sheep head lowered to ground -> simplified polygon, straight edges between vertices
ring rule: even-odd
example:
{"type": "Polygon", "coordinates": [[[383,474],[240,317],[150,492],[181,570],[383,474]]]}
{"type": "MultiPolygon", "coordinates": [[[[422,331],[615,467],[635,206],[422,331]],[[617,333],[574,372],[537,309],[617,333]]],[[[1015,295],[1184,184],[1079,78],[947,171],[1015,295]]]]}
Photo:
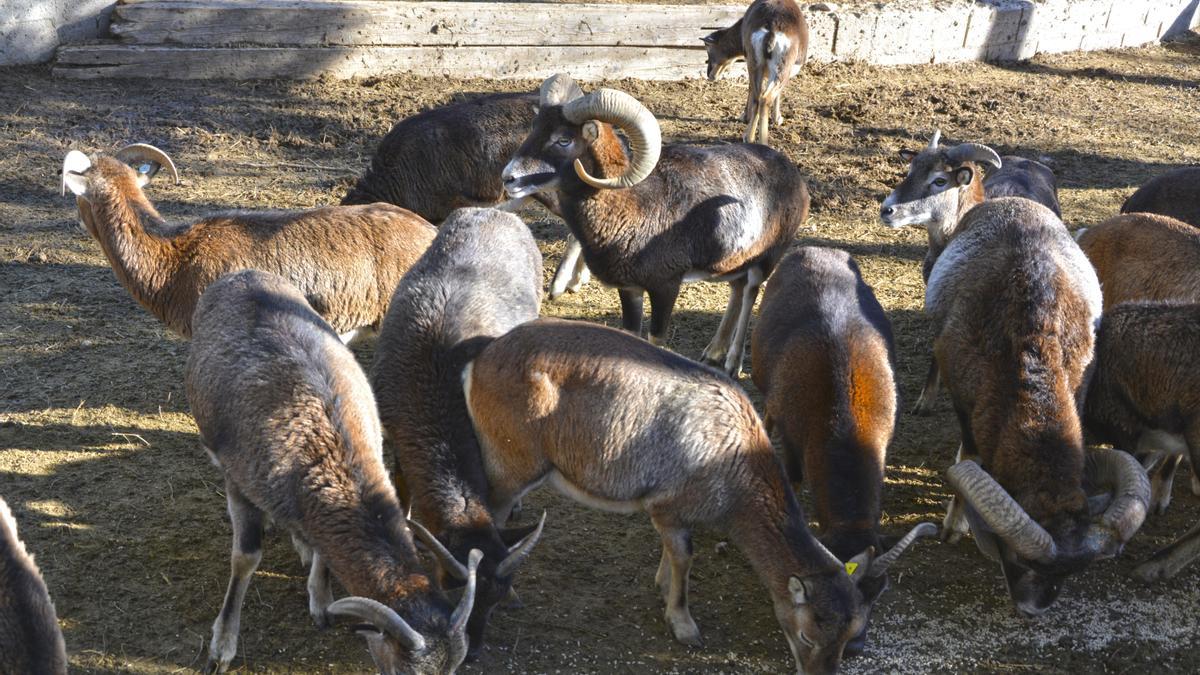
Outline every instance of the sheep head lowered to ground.
{"type": "Polygon", "coordinates": [[[403,273],[424,252],[436,230],[410,211],[386,204],[329,207],[292,211],[235,211],[212,216],[182,227],[168,226],[145,195],[142,188],[164,167],[177,179],[174,163],[163,151],[148,145],[135,143],[110,156],[101,154],[91,158],[78,151],[70,151],[63,162],[63,190],[74,193],[84,228],[98,241],[119,281],[135,299],[173,331],[190,337],[193,311],[204,288],[225,273],[248,268],[275,273],[296,284],[316,311],[348,340],[360,329],[376,327],[382,320],[391,294],[403,273]]]}
{"type": "Polygon", "coordinates": [[[1101,290],[1092,267],[1057,217],[1048,209],[1027,199],[1003,198],[986,202],[968,213],[934,267],[926,291],[925,305],[936,326],[935,354],[961,426],[959,459],[948,476],[958,495],[952,500],[943,532],[963,533],[969,525],[982,552],[1001,563],[1012,599],[1023,616],[1040,615],[1055,601],[1066,578],[1096,560],[1116,555],[1143,522],[1150,496],[1149,484],[1139,463],[1123,451],[1099,450],[1085,453],[1079,416],[1093,354],[1094,331],[1101,312],[1101,290]],[[1091,512],[1088,494],[1099,491],[1112,500],[1097,516],[1091,512]]]}
{"type": "Polygon", "coordinates": [[[414,519],[430,530],[428,537],[419,526],[415,530],[439,556],[442,585],[459,584],[466,580],[455,574],[473,548],[483,551],[476,602],[468,628],[472,657],[482,648],[484,630],[493,607],[510,595],[515,572],[541,536],[541,525],[532,531],[522,528],[501,529],[488,507],[489,488],[482,464],[478,442],[467,413],[461,382],[462,368],[492,340],[519,324],[537,318],[541,299],[542,258],[527,226],[517,216],[490,209],[458,209],[444,222],[429,249],[404,277],[393,297],[376,346],[372,382],[383,428],[393,447],[399,485],[406,488],[414,519]]]}
{"type": "Polygon", "coordinates": [[[659,344],[667,340],[671,314],[682,282],[708,280],[730,282],[730,300],[716,336],[704,352],[704,360],[734,374],[740,371],[749,317],[759,287],[788,246],[808,212],[808,190],[796,167],[783,155],[761,145],[741,144],[702,147],[678,144],[663,145],[657,120],[642,104],[623,92],[603,88],[585,96],[571,78],[559,74],[543,82],[538,113],[531,132],[504,171],[505,189],[515,198],[551,190],[558,195],[561,214],[579,241],[588,267],[600,280],[620,290],[623,328],[640,334],[643,292],[649,295],[651,306],[650,340],[659,344]],[[628,155],[614,128],[623,129],[629,138],[628,155]]]}
{"type": "MultiPolygon", "coordinates": [[[[893,370],[894,352],[891,324],[853,259],[843,250],[804,246],[784,257],[768,282],[752,338],[752,379],[763,393],[767,429],[779,432],[792,481],[804,480],[812,496],[822,543],[844,563],[868,550],[881,554],[858,587],[868,612],[889,585],[888,568],[918,536],[936,535],[936,526],[924,522],[886,553],[879,532],[887,449],[892,437],[897,415],[897,394],[893,370]]],[[[860,633],[846,643],[846,656],[863,652],[868,627],[865,622],[860,633]]]]}
{"type": "Polygon", "coordinates": [[[279,276],[255,270],[242,270],[223,277],[206,290],[198,305],[186,369],[186,393],[205,448],[222,473],[233,536],[230,582],[210,640],[210,669],[223,673],[236,653],[241,607],[252,576],[261,559],[264,529],[268,519],[310,548],[309,612],[321,627],[332,617],[350,620],[365,641],[378,669],[383,674],[449,675],[455,672],[467,652],[466,625],[472,609],[480,551],[473,552],[462,572],[468,583],[455,607],[425,571],[383,461],[381,427],[370,385],[352,353],[291,284],[279,276]],[[351,596],[333,600],[330,572],[351,596]]]}

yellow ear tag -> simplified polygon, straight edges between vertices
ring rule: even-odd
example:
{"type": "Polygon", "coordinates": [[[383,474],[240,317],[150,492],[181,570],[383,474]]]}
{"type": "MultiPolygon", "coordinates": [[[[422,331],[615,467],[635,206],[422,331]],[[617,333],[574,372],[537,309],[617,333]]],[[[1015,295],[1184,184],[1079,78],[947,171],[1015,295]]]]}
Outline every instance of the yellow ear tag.
{"type": "Polygon", "coordinates": [[[848,575],[853,575],[860,563],[852,562],[845,563],[845,568],[848,575]]]}

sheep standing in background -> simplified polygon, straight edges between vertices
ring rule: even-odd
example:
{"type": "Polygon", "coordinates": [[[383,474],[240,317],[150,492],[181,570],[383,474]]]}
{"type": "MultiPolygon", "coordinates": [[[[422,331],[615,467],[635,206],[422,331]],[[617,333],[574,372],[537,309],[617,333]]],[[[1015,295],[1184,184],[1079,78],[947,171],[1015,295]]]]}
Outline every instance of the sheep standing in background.
{"type": "MultiPolygon", "coordinates": [[[[837,249],[803,247],[785,256],[769,279],[752,338],[752,379],[763,394],[767,430],[778,429],[792,481],[804,480],[812,496],[822,543],[844,563],[866,551],[885,551],[879,532],[886,455],[897,417],[897,394],[894,376],[894,348],[890,322],[849,254],[837,249]]],[[[868,613],[889,585],[887,569],[917,537],[936,535],[936,526],[926,523],[917,526],[903,542],[873,561],[859,588],[868,613]]],[[[845,645],[846,656],[863,652],[868,625],[865,621],[860,632],[845,645]]]]}
{"type": "Polygon", "coordinates": [[[435,228],[413,213],[387,204],[345,207],[328,207],[297,211],[238,211],[212,216],[185,227],[168,227],[141,189],[164,167],[178,180],[174,163],[163,151],[145,144],[126,146],[112,156],[100,155],[92,159],[75,150],[67,154],[62,170],[63,190],[74,193],[84,227],[100,244],[117,277],[134,298],[174,332],[189,337],[194,309],[204,288],[225,273],[243,269],[257,269],[281,275],[299,288],[313,308],[348,342],[362,329],[378,327],[397,282],[433,239],[435,228]]]}
{"type": "Polygon", "coordinates": [[[1152,179],[1137,190],[1122,204],[1121,213],[1152,213],[1170,217],[1186,223],[1192,226],[1200,228],[1200,165],[1174,169],[1152,179]]]}
{"type": "MultiPolygon", "coordinates": [[[[432,530],[428,537],[419,527],[416,531],[433,551],[446,550],[441,556],[464,562],[473,548],[484,552],[477,596],[468,630],[471,657],[481,649],[487,620],[494,607],[511,593],[514,572],[539,539],[542,530],[500,529],[488,506],[489,489],[477,440],[467,413],[461,382],[463,368],[494,338],[538,316],[542,292],[542,258],[528,228],[516,216],[489,209],[461,209],[451,214],[424,255],[407,273],[394,294],[377,342],[371,380],[384,430],[394,449],[395,464],[415,520],[432,530]]],[[[461,566],[453,563],[440,566],[442,585],[464,582],[449,573],[461,566]]]]}
{"type": "Polygon", "coordinates": [[[667,340],[670,320],[682,283],[701,280],[728,281],[731,297],[716,335],[704,352],[703,359],[731,374],[740,373],[749,319],[760,285],[786,250],[808,213],[808,189],[796,166],[782,154],[760,145],[741,144],[706,147],[674,144],[663,147],[658,122],[642,104],[623,92],[603,88],[585,96],[571,78],[558,74],[543,82],[539,113],[530,134],[504,171],[505,188],[514,199],[548,191],[556,193],[563,217],[579,241],[588,267],[603,282],[618,289],[624,329],[640,335],[644,293],[651,302],[650,341],[661,344],[667,340]],[[613,128],[623,129],[630,138],[629,156],[613,128]]]}
{"type": "Polygon", "coordinates": [[[63,636],[59,627],[56,612],[39,569],[18,536],[16,522],[6,502],[0,498],[0,673],[15,675],[25,673],[41,675],[58,674],[66,675],[68,663],[63,636]]]}
{"type": "MultiPolygon", "coordinates": [[[[532,93],[503,93],[483,96],[426,110],[397,122],[379,144],[368,168],[342,200],[343,206],[386,202],[408,209],[432,223],[439,223],[457,208],[496,206],[507,199],[501,179],[503,168],[525,138],[536,114],[538,96],[532,93]]],[[[553,212],[557,211],[551,195],[535,195],[536,199],[553,212]]]]}
{"type": "MultiPolygon", "coordinates": [[[[904,149],[898,154],[910,164],[905,180],[882,202],[880,219],[887,227],[924,226],[928,236],[928,248],[922,264],[922,277],[927,283],[934,264],[967,213],[984,200],[1007,196],[1025,198],[1045,206],[1058,216],[1060,212],[1053,172],[1042,163],[1010,156],[1003,160],[991,147],[974,143],[966,143],[955,146],[940,146],[941,131],[935,130],[926,148],[920,152],[904,149]],[[991,167],[986,179],[981,169],[984,165],[991,167]]],[[[925,384],[912,411],[918,415],[929,415],[939,389],[939,374],[935,362],[931,361],[925,384]]]]}
{"type": "Polygon", "coordinates": [[[743,120],[748,125],[743,140],[768,144],[770,118],[777,125],[782,124],[781,104],[783,91],[797,66],[804,67],[810,33],[805,18],[795,0],[755,0],[749,7],[745,15],[729,28],[718,30],[702,38],[708,54],[707,75],[709,80],[716,80],[730,64],[740,57],[746,60],[749,84],[749,92],[743,120]]]}
{"type": "Polygon", "coordinates": [[[288,281],[274,274],[246,270],[225,276],[208,287],[198,304],[186,372],[187,395],[204,446],[223,474],[233,536],[230,583],[215,624],[209,650],[209,669],[224,673],[236,653],[242,604],[251,578],[261,559],[264,525],[268,518],[312,550],[308,583],[310,612],[320,628],[337,616],[355,621],[379,670],[384,673],[452,674],[467,654],[466,626],[474,598],[475,569],[481,554],[474,550],[461,573],[467,583],[460,603],[454,608],[425,572],[382,458],[382,435],[373,394],[352,353],[288,281]],[[334,602],[329,577],[331,572],[351,596],[334,602]]]}

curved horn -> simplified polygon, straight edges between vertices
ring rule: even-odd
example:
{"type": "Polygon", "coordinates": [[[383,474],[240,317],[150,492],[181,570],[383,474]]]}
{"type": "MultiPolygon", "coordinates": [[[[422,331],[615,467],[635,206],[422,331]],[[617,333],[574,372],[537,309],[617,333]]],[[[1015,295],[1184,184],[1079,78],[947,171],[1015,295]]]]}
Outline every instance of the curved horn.
{"type": "Polygon", "coordinates": [[[1043,562],[1049,561],[1057,557],[1057,547],[1052,537],[1037,522],[1033,520],[1001,486],[973,460],[962,460],[948,470],[949,483],[978,513],[991,529],[1023,558],[1043,562]]]}
{"type": "Polygon", "coordinates": [[[179,177],[176,167],[170,157],[163,151],[149,144],[135,143],[126,146],[115,153],[114,157],[127,164],[135,166],[139,163],[146,162],[156,164],[161,167],[169,168],[174,182],[179,185],[179,177]]]}
{"type": "Polygon", "coordinates": [[[340,599],[330,604],[326,611],[332,615],[344,617],[368,623],[387,635],[400,640],[410,651],[419,652],[425,648],[425,639],[406,623],[394,610],[379,602],[369,598],[353,596],[340,599]]]}
{"type": "Polygon", "coordinates": [[[468,556],[466,585],[459,604],[452,615],[450,633],[452,635],[465,635],[466,624],[473,608],[476,586],[476,570],[484,554],[478,549],[472,549],[468,556]]]}
{"type": "Polygon", "coordinates": [[[1133,536],[1146,518],[1151,494],[1150,483],[1144,470],[1133,456],[1120,450],[1094,449],[1089,452],[1087,468],[1094,485],[1112,486],[1113,499],[1096,523],[1089,529],[1088,544],[1098,555],[1111,555],[1133,536]]]}
{"type": "Polygon", "coordinates": [[[468,570],[458,561],[454,557],[436,537],[416,521],[408,519],[407,523],[416,535],[434,554],[441,566],[452,576],[460,581],[467,581],[468,570]]]}
{"type": "Polygon", "coordinates": [[[88,170],[91,166],[91,160],[83,153],[76,150],[70,150],[65,157],[61,171],[62,183],[62,195],[65,196],[69,188],[68,183],[68,174],[81,174],[88,170]]]}
{"type": "Polygon", "coordinates": [[[562,106],[573,100],[583,97],[583,92],[570,76],[559,73],[547,78],[542,84],[539,91],[540,106],[562,106]]]}
{"type": "Polygon", "coordinates": [[[991,165],[995,169],[999,169],[1003,166],[1001,159],[996,151],[985,145],[974,143],[962,143],[945,151],[946,157],[955,163],[970,162],[977,162],[991,165]]]}
{"type": "Polygon", "coordinates": [[[583,182],[597,189],[627,188],[639,183],[652,172],[658,161],[662,144],[660,127],[657,121],[647,108],[629,94],[611,89],[599,89],[582,98],[572,101],[564,106],[563,111],[565,118],[574,124],[581,124],[588,120],[596,120],[612,124],[625,131],[629,138],[631,155],[628,168],[623,175],[611,178],[596,178],[588,174],[577,158],[574,165],[576,173],[583,182]]]}
{"type": "Polygon", "coordinates": [[[927,147],[928,150],[937,150],[940,141],[941,135],[940,129],[935,129],[931,137],[927,147]]]}
{"type": "Polygon", "coordinates": [[[919,538],[935,536],[939,530],[936,525],[927,522],[919,524],[913,528],[900,540],[886,552],[874,560],[867,574],[872,577],[878,577],[886,574],[889,567],[919,538]]]}
{"type": "Polygon", "coordinates": [[[539,523],[535,530],[508,549],[509,553],[497,567],[495,573],[495,577],[506,577],[512,574],[524,561],[529,555],[541,537],[546,519],[547,514],[544,510],[539,523]]]}

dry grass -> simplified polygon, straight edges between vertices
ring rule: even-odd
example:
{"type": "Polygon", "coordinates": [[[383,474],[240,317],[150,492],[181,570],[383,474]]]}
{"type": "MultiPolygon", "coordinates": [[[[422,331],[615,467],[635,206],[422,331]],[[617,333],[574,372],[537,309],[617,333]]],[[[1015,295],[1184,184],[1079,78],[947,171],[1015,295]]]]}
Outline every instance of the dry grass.
{"type": "MultiPolygon", "coordinates": [[[[536,84],[401,77],[352,82],[70,82],[51,80],[44,68],[0,69],[0,245],[0,493],[9,500],[56,599],[75,669],[93,672],[166,672],[198,668],[226,580],[229,537],[219,479],[199,449],[180,383],[186,343],[171,337],[119,287],[97,246],[76,225],[73,204],[58,195],[58,168],[67,149],[106,150],[128,141],[152,142],[172,153],[183,173],[184,185],[155,184],[149,192],[167,217],[182,220],[227,207],[292,207],[335,203],[392,121],[460,93],[531,87],[536,84]]],[[[883,70],[856,66],[815,66],[792,82],[776,143],[812,177],[814,212],[800,241],[844,247],[856,256],[896,326],[902,396],[911,405],[927,364],[929,328],[921,315],[923,232],[886,230],[875,223],[877,204],[904,171],[895,149],[921,143],[935,125],[951,140],[984,140],[1003,152],[1051,158],[1060,177],[1065,218],[1074,227],[1112,216],[1135,185],[1168,168],[1200,157],[1200,65],[1195,52],[1154,48],[1042,59],[1015,67],[968,65],[883,70]]],[[[923,543],[913,551],[879,608],[867,656],[847,664],[847,671],[1064,671],[1189,670],[1200,667],[1195,648],[1200,565],[1168,584],[1142,588],[1126,576],[1132,565],[1200,518],[1200,509],[1182,484],[1168,516],[1151,520],[1120,559],[1096,565],[1069,584],[1062,602],[1041,621],[1014,618],[998,571],[967,542],[955,546],[923,543]]],[[[594,513],[543,491],[526,504],[531,512],[550,509],[547,535],[518,581],[526,609],[497,613],[483,659],[468,672],[783,671],[791,661],[764,593],[738,552],[699,538],[692,608],[708,642],[703,650],[687,650],[669,640],[651,579],[659,551],[646,518],[594,513]]],[[[247,601],[238,667],[261,672],[361,672],[369,663],[357,637],[336,631],[318,635],[307,618],[302,569],[284,539],[272,538],[247,601]]],[[[884,527],[891,532],[939,516],[947,492],[941,478],[958,441],[948,403],[941,401],[930,419],[903,415],[892,447],[884,527]]],[[[668,137],[720,143],[740,137],[743,84],[620,82],[658,113],[668,137]]],[[[670,346],[696,356],[714,331],[726,294],[720,285],[691,285],[682,294],[670,346]]],[[[544,309],[547,314],[616,323],[616,293],[595,286],[544,309]]],[[[562,225],[540,212],[526,214],[550,264],[561,254],[562,225]]]]}

